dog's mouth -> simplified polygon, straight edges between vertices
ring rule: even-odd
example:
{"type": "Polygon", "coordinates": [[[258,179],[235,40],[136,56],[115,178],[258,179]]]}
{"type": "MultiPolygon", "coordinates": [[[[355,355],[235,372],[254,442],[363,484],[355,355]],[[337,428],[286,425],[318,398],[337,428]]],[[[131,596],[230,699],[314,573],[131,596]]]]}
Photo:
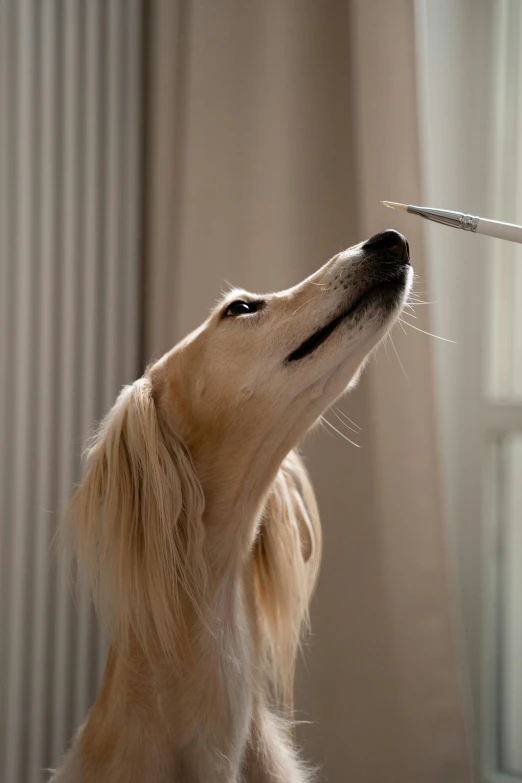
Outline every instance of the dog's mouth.
{"type": "Polygon", "coordinates": [[[404,276],[398,276],[394,278],[386,280],[373,285],[368,289],[347,308],[342,311],[329,322],[315,332],[309,337],[297,348],[286,357],[285,362],[291,362],[303,359],[311,354],[321,346],[336,329],[339,325],[369,304],[378,296],[396,294],[398,290],[404,283],[404,276]]]}

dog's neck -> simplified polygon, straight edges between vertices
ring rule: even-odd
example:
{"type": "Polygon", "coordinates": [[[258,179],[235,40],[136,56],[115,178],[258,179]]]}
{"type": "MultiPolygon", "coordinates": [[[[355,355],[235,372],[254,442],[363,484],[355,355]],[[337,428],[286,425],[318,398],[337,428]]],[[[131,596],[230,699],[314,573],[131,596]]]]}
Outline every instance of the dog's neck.
{"type": "Polygon", "coordinates": [[[280,467],[288,453],[293,449],[314,421],[317,415],[307,396],[294,400],[292,415],[288,414],[289,423],[274,422],[267,428],[271,435],[265,436],[262,429],[248,421],[231,424],[212,438],[206,437],[196,442],[188,437],[187,442],[205,497],[204,520],[210,558],[218,579],[225,571],[239,573],[251,551],[261,519],[264,503],[280,467]],[[233,475],[225,469],[226,465],[235,465],[233,475]]]}

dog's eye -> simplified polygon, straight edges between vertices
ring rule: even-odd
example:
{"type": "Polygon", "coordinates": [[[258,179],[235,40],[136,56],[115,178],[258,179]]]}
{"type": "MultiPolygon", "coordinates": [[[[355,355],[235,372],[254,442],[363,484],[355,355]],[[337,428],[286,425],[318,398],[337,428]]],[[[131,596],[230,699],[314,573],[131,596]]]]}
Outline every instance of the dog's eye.
{"type": "Polygon", "coordinates": [[[259,301],[252,301],[236,300],[227,306],[227,307],[223,313],[223,317],[233,317],[255,313],[262,307],[263,303],[259,301]]]}

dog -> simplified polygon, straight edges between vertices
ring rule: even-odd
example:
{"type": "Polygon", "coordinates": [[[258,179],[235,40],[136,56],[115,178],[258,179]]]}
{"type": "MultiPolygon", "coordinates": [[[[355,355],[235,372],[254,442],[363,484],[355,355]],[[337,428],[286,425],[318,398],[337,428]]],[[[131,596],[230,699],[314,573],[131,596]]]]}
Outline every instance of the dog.
{"type": "Polygon", "coordinates": [[[355,382],[369,354],[390,329],[406,300],[412,279],[408,242],[399,233],[389,229],[335,256],[314,274],[289,290],[262,296],[236,290],[226,296],[202,325],[146,371],[143,377],[124,389],[86,449],[86,473],[70,504],[61,531],[62,544],[75,552],[79,573],[86,576],[99,615],[109,634],[111,644],[100,692],[60,769],[53,776],[54,783],[303,783],[312,777],[295,749],[292,734],[293,686],[295,661],[321,558],[321,528],[313,489],[296,447],[322,413],[355,382]]]}

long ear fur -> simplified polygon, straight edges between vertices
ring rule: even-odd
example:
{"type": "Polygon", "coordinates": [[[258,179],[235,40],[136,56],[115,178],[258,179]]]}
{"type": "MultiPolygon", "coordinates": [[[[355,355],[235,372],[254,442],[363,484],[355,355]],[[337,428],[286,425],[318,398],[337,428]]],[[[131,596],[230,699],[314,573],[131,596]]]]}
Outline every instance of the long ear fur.
{"type": "Polygon", "coordinates": [[[276,693],[291,715],[293,711],[293,692],[296,656],[298,651],[303,627],[308,627],[309,617],[309,603],[317,578],[321,556],[322,540],[319,515],[312,487],[303,463],[296,452],[290,452],[280,468],[267,499],[263,519],[254,550],[254,563],[258,600],[265,622],[268,642],[267,659],[276,693]]]}
{"type": "Polygon", "coordinates": [[[114,406],[95,434],[86,452],[87,472],[70,504],[61,531],[63,542],[71,544],[76,554],[79,572],[86,575],[99,614],[108,628],[112,641],[125,651],[137,642],[146,651],[160,649],[169,655],[178,657],[187,633],[187,609],[201,607],[207,580],[202,517],[204,506],[203,493],[186,448],[165,423],[159,421],[150,380],[145,376],[131,386],[125,387],[114,406]]]}

